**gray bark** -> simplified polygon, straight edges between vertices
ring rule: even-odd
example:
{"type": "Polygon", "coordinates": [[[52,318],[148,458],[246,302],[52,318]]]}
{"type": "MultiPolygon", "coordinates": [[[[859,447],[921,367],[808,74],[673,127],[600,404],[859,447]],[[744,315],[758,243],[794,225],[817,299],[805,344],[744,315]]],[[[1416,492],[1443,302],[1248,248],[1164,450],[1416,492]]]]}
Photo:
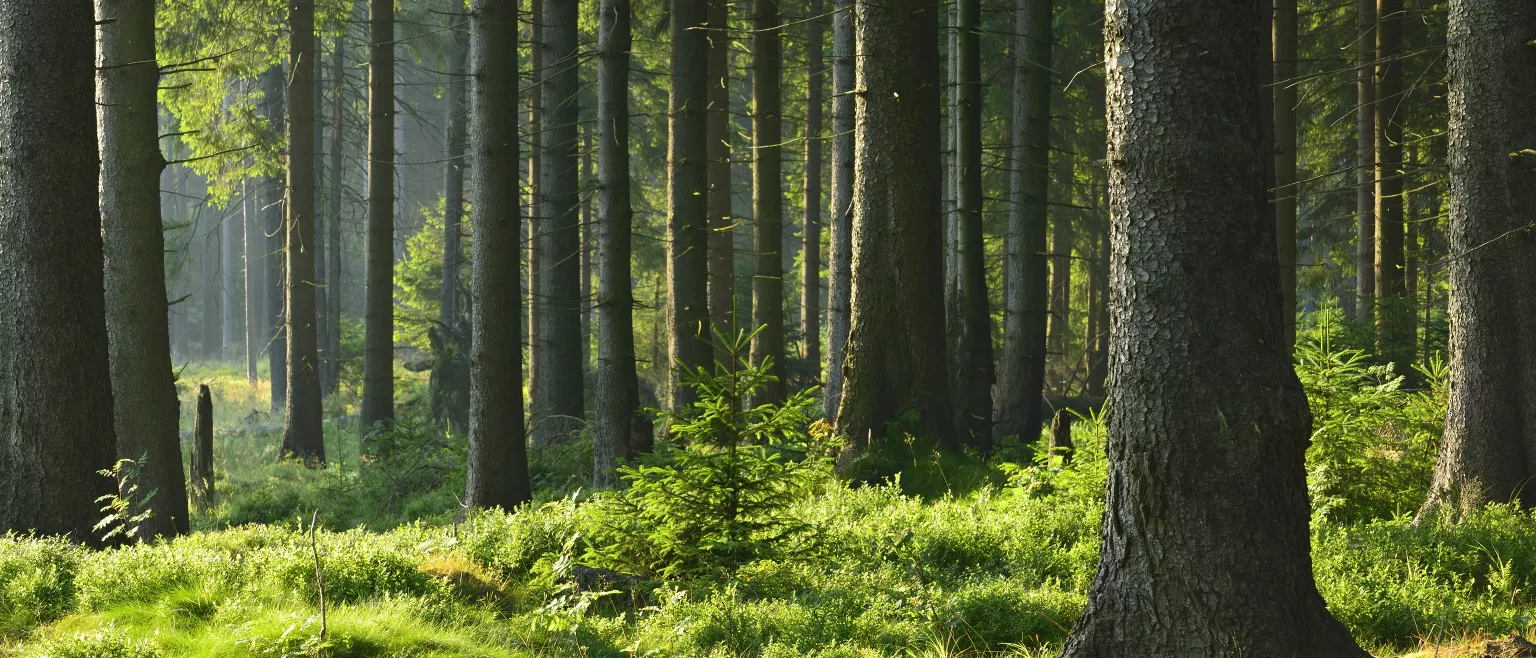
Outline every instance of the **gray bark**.
{"type": "Polygon", "coordinates": [[[992,385],[994,381],[990,310],[986,280],[983,216],[981,31],[980,0],[959,0],[955,9],[954,49],[956,102],[951,120],[954,125],[954,172],[955,212],[949,217],[954,227],[951,289],[947,311],[950,387],[955,416],[954,427],[962,444],[986,451],[992,446],[992,385]]]}
{"type": "Polygon", "coordinates": [[[93,91],[95,28],[90,0],[0,0],[0,79],[5,81],[0,100],[0,474],[0,531],[68,536],[73,541],[99,544],[92,527],[100,516],[95,498],[114,493],[111,481],[95,472],[112,466],[116,449],[104,290],[102,226],[98,202],[98,151],[93,91]]]}
{"type": "Polygon", "coordinates": [[[244,249],[243,254],[244,264],[243,271],[246,360],[247,379],[254,385],[258,379],[258,361],[266,340],[264,305],[263,266],[261,247],[265,241],[260,228],[256,196],[260,191],[260,184],[253,186],[251,179],[242,179],[242,224],[244,249]]]}
{"type": "MultiPolygon", "coordinates": [[[[286,408],[287,380],[287,337],[284,316],[286,305],[286,293],[284,284],[283,221],[286,196],[283,177],[267,177],[262,186],[264,194],[260,204],[262,208],[265,258],[266,300],[269,334],[264,346],[269,356],[271,411],[275,416],[286,408]]],[[[279,134],[286,134],[286,78],[282,65],[277,65],[262,74],[261,83],[265,99],[264,113],[272,130],[279,134]]]]}
{"type": "Polygon", "coordinates": [[[707,26],[707,5],[701,0],[672,0],[670,14],[670,87],[668,101],[668,174],[667,265],[668,299],[666,317],[669,352],[670,383],[669,404],[676,411],[695,400],[692,389],[685,385],[680,368],[689,372],[709,365],[711,357],[708,304],[708,182],[708,31],[699,28],[707,26]]]}
{"type": "Polygon", "coordinates": [[[843,371],[850,320],[852,237],[852,207],[854,160],[854,100],[851,92],[854,82],[853,0],[834,0],[832,73],[833,83],[831,146],[832,164],[830,198],[828,278],[828,349],[823,404],[826,417],[833,420],[837,417],[843,386],[843,371]]]}
{"type": "Polygon", "coordinates": [[[753,83],[752,129],[754,260],[752,307],[752,325],[757,331],[751,343],[750,358],[755,365],[771,360],[771,373],[778,379],[767,384],[754,398],[755,403],[780,402],[785,399],[783,279],[782,251],[783,247],[782,140],[782,22],[778,0],[754,0],[752,25],[755,32],[751,42],[753,83]]]}
{"type": "Polygon", "coordinates": [[[804,216],[802,232],[801,305],[802,357],[814,372],[821,373],[821,285],[822,161],[822,110],[825,69],[823,62],[823,0],[810,0],[805,49],[807,76],[804,182],[804,216]]]}
{"type": "Polygon", "coordinates": [[[323,393],[334,394],[339,390],[341,362],[341,300],[344,293],[342,262],[342,237],[341,226],[344,165],[343,153],[345,146],[343,127],[345,109],[346,75],[345,38],[338,35],[333,53],[332,70],[336,82],[332,110],[330,157],[330,204],[326,253],[328,277],[326,283],[329,293],[326,298],[327,306],[324,310],[326,322],[331,328],[322,358],[329,364],[324,370],[326,378],[322,383],[323,393]]]}
{"type": "Polygon", "coordinates": [[[1268,656],[1323,657],[1366,656],[1328,612],[1312,578],[1305,460],[1312,415],[1284,344],[1274,225],[1269,219],[1266,139],[1269,55],[1260,32],[1269,28],[1268,2],[1214,4],[1197,0],[1125,0],[1108,6],[1106,23],[1111,239],[1111,363],[1107,501],[1099,564],[1086,607],[1063,651],[1064,658],[1268,656]],[[1224,75],[1207,75],[1217,65],[1224,75]]]}
{"type": "Polygon", "coordinates": [[[217,359],[222,345],[219,327],[219,298],[221,294],[221,288],[219,284],[221,251],[220,246],[219,222],[215,222],[212,218],[203,218],[199,212],[199,218],[206,224],[213,223],[208,230],[199,259],[203,277],[202,314],[200,327],[201,331],[201,345],[203,357],[209,360],[217,359]]]}
{"type": "Polygon", "coordinates": [[[369,0],[369,80],[368,217],[366,241],[366,264],[363,377],[360,419],[364,431],[370,431],[376,424],[394,419],[394,385],[393,360],[395,165],[396,152],[394,118],[395,114],[394,0],[369,0]]]}
{"type": "Polygon", "coordinates": [[[289,59],[292,67],[289,90],[288,155],[287,169],[289,196],[284,232],[288,390],[286,401],[283,439],[278,459],[297,458],[312,466],[322,465],[325,461],[318,351],[315,262],[316,258],[316,118],[315,83],[316,69],[315,0],[291,0],[289,21],[289,59]]]}
{"type": "Polygon", "coordinates": [[[471,38],[469,70],[474,81],[469,98],[470,207],[472,226],[472,296],[473,300],[468,472],[464,505],[471,508],[499,507],[509,511],[532,498],[527,462],[523,410],[519,257],[521,237],[518,186],[505,183],[519,179],[517,0],[473,0],[471,6],[471,38]]]}

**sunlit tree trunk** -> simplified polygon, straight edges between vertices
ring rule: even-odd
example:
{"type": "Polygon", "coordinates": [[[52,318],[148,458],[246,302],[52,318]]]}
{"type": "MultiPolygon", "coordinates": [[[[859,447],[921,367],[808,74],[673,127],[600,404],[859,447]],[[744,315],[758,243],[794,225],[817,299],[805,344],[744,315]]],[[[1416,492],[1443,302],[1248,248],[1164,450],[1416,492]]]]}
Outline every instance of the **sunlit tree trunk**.
{"type": "Polygon", "coordinates": [[[771,372],[778,380],[767,384],[755,398],[755,403],[778,402],[785,399],[783,279],[782,246],[783,210],[782,175],[782,21],[778,0],[755,0],[753,6],[753,37],[751,43],[753,70],[752,152],[753,174],[753,242],[755,254],[752,293],[752,326],[758,331],[751,344],[750,359],[755,365],[772,360],[771,372]]]}
{"type": "MultiPolygon", "coordinates": [[[[286,202],[285,179],[281,176],[263,178],[262,195],[260,202],[264,238],[266,291],[265,297],[269,334],[265,343],[269,364],[271,414],[276,415],[282,413],[286,406],[287,380],[287,337],[284,316],[286,295],[284,283],[283,228],[284,207],[286,202]]],[[[282,134],[286,133],[287,113],[285,72],[280,64],[262,73],[261,84],[264,95],[264,113],[272,130],[282,134]]]]}
{"type": "Polygon", "coordinates": [[[292,64],[288,130],[288,186],[290,193],[284,230],[285,252],[288,388],[283,439],[278,457],[302,459],[308,465],[322,465],[325,461],[318,355],[315,268],[317,250],[315,224],[316,198],[315,154],[316,128],[315,77],[316,73],[315,6],[313,0],[292,0],[289,19],[289,60],[292,64]]]}
{"type": "Polygon", "coordinates": [[[824,389],[824,410],[828,420],[837,418],[844,383],[843,370],[850,320],[852,241],[852,208],[854,161],[854,100],[851,92],[854,82],[853,0],[834,0],[832,73],[833,83],[831,144],[832,156],[829,227],[828,292],[828,345],[824,389]]]}
{"type": "Polygon", "coordinates": [[[822,164],[822,110],[825,69],[823,62],[823,0],[809,0],[805,50],[807,78],[804,178],[804,216],[802,233],[801,304],[802,355],[814,372],[821,372],[821,222],[823,169],[822,164]]]}
{"type": "Polygon", "coordinates": [[[711,359],[708,307],[708,150],[707,146],[708,118],[708,55],[707,8],[704,0],[672,0],[670,15],[671,72],[668,98],[667,211],[667,264],[668,300],[666,314],[671,373],[669,398],[671,407],[678,410],[695,399],[677,367],[691,372],[708,365],[711,359]]]}
{"type": "Polygon", "coordinates": [[[1373,323],[1375,304],[1375,242],[1376,238],[1375,209],[1375,106],[1376,100],[1374,76],[1376,55],[1376,0],[1358,0],[1357,83],[1356,103],[1357,171],[1356,212],[1357,217],[1356,300],[1356,319],[1368,326],[1373,323]]]}

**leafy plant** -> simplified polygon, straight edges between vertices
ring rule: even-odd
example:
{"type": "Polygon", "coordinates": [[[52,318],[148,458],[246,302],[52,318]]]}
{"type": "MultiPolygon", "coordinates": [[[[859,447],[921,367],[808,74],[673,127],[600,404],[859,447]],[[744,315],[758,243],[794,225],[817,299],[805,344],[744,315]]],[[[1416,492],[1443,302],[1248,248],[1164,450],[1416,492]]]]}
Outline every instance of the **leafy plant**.
{"type": "Polygon", "coordinates": [[[139,531],[143,524],[153,516],[149,504],[156,494],[156,490],[150,490],[141,496],[139,483],[143,466],[147,461],[147,454],[136,461],[131,459],[120,459],[111,468],[98,471],[100,475],[111,478],[117,483],[117,493],[98,497],[95,501],[102,504],[100,511],[105,515],[92,529],[103,533],[102,542],[110,542],[115,539],[130,541],[140,540],[139,531]]]}

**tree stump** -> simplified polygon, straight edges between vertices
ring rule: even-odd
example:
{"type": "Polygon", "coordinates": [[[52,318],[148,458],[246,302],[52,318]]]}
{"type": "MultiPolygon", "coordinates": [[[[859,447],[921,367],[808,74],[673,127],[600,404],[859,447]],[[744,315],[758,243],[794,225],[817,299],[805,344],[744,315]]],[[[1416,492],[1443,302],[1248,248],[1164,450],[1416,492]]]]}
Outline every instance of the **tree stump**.
{"type": "Polygon", "coordinates": [[[1049,446],[1051,454],[1061,456],[1064,464],[1071,463],[1072,453],[1074,448],[1071,435],[1071,429],[1073,421],[1073,413],[1068,409],[1060,409],[1055,412],[1052,420],[1049,446]]]}
{"type": "Polygon", "coordinates": [[[1536,657],[1536,645],[1517,634],[1511,634],[1505,641],[1490,641],[1486,643],[1483,658],[1513,658],[1536,657]]]}
{"type": "Polygon", "coordinates": [[[191,478],[193,497],[199,506],[204,509],[212,503],[214,495],[213,460],[213,410],[210,391],[207,385],[200,385],[195,413],[194,437],[191,454],[191,478]]]}

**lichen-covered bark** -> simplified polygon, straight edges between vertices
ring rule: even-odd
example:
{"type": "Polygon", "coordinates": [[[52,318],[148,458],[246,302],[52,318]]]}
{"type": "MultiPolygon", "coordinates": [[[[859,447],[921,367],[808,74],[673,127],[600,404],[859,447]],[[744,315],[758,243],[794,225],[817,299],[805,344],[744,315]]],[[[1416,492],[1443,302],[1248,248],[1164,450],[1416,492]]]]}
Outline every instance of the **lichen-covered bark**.
{"type": "Polygon", "coordinates": [[[1262,103],[1268,58],[1259,31],[1270,25],[1267,1],[1214,4],[1197,0],[1111,0],[1106,9],[1111,240],[1111,358],[1107,509],[1103,520],[1101,556],[1086,608],[1065,647],[1065,658],[1269,656],[1325,658],[1365,655],[1328,611],[1312,579],[1304,460],[1312,419],[1284,343],[1274,225],[1269,219],[1262,103]]]}
{"type": "Polygon", "coordinates": [[[520,263],[522,232],[519,214],[519,173],[517,0],[472,0],[469,74],[474,79],[469,98],[470,207],[472,227],[472,336],[468,466],[465,502],[466,507],[511,509],[531,499],[523,416],[520,263]]]}
{"type": "Polygon", "coordinates": [[[94,14],[91,0],[0,0],[0,530],[69,536],[74,541],[96,543],[92,527],[100,517],[96,497],[113,493],[113,483],[95,472],[111,466],[116,453],[104,288],[102,227],[98,205],[98,152],[94,95],[94,14]]]}
{"type": "Polygon", "coordinates": [[[863,454],[883,452],[884,445],[871,445],[871,439],[901,442],[902,436],[886,437],[887,425],[910,410],[917,412],[917,426],[905,428],[926,441],[953,441],[952,418],[946,369],[942,283],[942,248],[939,147],[940,107],[937,2],[929,0],[858,0],[855,5],[856,80],[855,167],[853,204],[851,322],[843,395],[836,422],[837,431],[848,439],[838,465],[845,475],[875,475],[861,464],[863,454]]]}
{"type": "Polygon", "coordinates": [[[827,339],[827,359],[823,398],[826,417],[833,420],[837,417],[843,389],[843,370],[850,319],[852,240],[852,207],[854,162],[854,100],[851,94],[854,82],[853,0],[834,0],[832,74],[833,87],[831,144],[832,160],[829,225],[827,339]]]}
{"type": "Polygon", "coordinates": [[[1536,104],[1536,46],[1536,6],[1492,0],[1455,0],[1450,3],[1448,30],[1450,195],[1447,266],[1450,289],[1450,389],[1444,435],[1428,499],[1420,515],[1448,512],[1457,517],[1487,502],[1519,499],[1524,506],[1536,505],[1536,495],[1529,482],[1536,467],[1536,303],[1536,236],[1526,230],[1536,219],[1536,156],[1518,153],[1536,144],[1536,126],[1529,113],[1536,104]]]}
{"type": "Polygon", "coordinates": [[[324,464],[325,458],[319,370],[315,267],[316,253],[316,127],[315,78],[316,74],[315,5],[313,0],[293,0],[289,6],[289,60],[292,64],[288,130],[288,187],[290,191],[284,234],[288,384],[283,437],[279,458],[298,458],[311,465],[324,464]]]}
{"type": "Polygon", "coordinates": [[[118,457],[141,461],[141,490],[158,492],[151,500],[151,518],[140,527],[144,537],[184,534],[188,527],[186,484],[183,477],[179,432],[179,406],[171,360],[164,258],[165,247],[159,201],[159,178],[165,166],[159,147],[156,97],[158,81],[154,35],[154,0],[97,0],[99,66],[97,94],[101,158],[100,204],[105,260],[105,293],[118,457]]]}
{"type": "Polygon", "coordinates": [[[675,368],[681,367],[691,371],[709,364],[711,357],[708,306],[708,224],[707,73],[708,41],[706,4],[701,0],[675,0],[671,3],[670,20],[671,73],[668,100],[668,154],[667,281],[668,295],[666,325],[671,367],[669,401],[674,410],[692,402],[695,397],[675,368]]]}
{"type": "Polygon", "coordinates": [[[369,0],[369,41],[368,206],[366,244],[363,380],[360,421],[365,431],[394,417],[393,327],[394,313],[394,177],[395,145],[394,120],[395,112],[394,0],[369,0]]]}

